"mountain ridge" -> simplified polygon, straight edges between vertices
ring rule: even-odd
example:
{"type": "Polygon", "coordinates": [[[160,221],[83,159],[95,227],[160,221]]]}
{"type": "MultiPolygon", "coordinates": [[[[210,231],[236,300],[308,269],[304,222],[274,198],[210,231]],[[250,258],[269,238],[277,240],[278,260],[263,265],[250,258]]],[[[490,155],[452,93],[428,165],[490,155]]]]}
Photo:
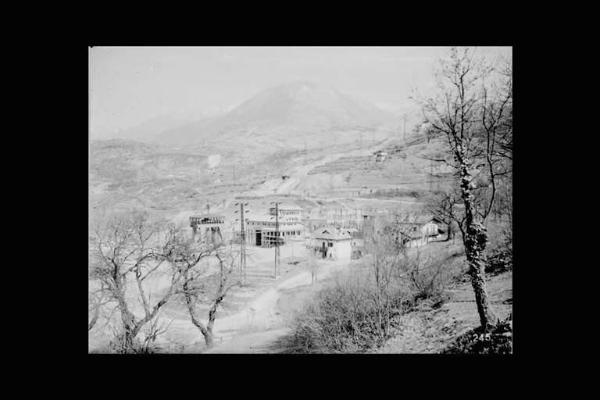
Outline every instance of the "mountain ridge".
{"type": "Polygon", "coordinates": [[[375,131],[394,120],[395,116],[366,101],[344,94],[332,87],[308,81],[296,81],[263,90],[223,115],[207,118],[165,131],[154,137],[152,141],[172,145],[218,145],[217,140],[226,146],[247,136],[252,140],[261,139],[260,135],[265,136],[258,147],[271,142],[275,147],[287,144],[295,148],[298,144],[298,135],[302,135],[307,140],[315,140],[334,143],[341,141],[347,142],[358,139],[360,130],[375,131]],[[325,132],[334,133],[346,132],[346,135],[335,135],[329,140],[321,134],[325,132]]]}

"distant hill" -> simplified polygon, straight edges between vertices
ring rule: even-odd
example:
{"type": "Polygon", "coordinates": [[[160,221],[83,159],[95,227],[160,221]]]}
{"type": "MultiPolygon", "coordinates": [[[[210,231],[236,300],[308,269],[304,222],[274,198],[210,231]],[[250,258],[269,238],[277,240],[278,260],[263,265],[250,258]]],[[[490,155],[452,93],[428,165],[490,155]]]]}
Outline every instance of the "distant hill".
{"type": "MultiPolygon", "coordinates": [[[[386,190],[380,194],[387,197],[394,190],[430,190],[431,185],[424,175],[428,164],[419,159],[425,145],[414,143],[397,152],[390,147],[400,139],[401,119],[371,104],[341,93],[335,89],[309,82],[294,82],[265,90],[225,114],[200,120],[164,131],[156,136],[152,142],[120,139],[92,141],[90,145],[90,197],[93,208],[140,207],[156,210],[172,210],[199,209],[209,200],[213,205],[240,194],[273,187],[268,193],[317,194],[327,197],[378,195],[377,190],[386,190]],[[372,153],[380,148],[391,153],[385,162],[377,163],[372,153]],[[296,174],[286,181],[285,191],[280,188],[282,175],[296,174]]],[[[147,129],[160,129],[148,122],[147,129]]]]}
{"type": "Polygon", "coordinates": [[[304,81],[300,81],[278,86],[264,90],[222,116],[208,118],[165,131],[155,137],[154,141],[164,144],[209,148],[220,153],[235,152],[237,148],[255,150],[263,154],[265,150],[284,149],[299,149],[303,147],[327,146],[361,140],[361,135],[366,140],[380,139],[390,134],[389,128],[396,118],[393,114],[384,111],[369,103],[341,93],[333,88],[304,81]]]}
{"type": "MultiPolygon", "coordinates": [[[[89,176],[90,200],[93,208],[117,208],[141,207],[157,210],[165,210],[180,207],[196,207],[207,198],[214,200],[228,197],[233,193],[240,193],[276,174],[290,163],[289,154],[274,157],[268,162],[255,158],[247,164],[241,164],[239,158],[225,158],[218,154],[205,152],[201,149],[178,149],[164,145],[150,144],[132,140],[111,139],[109,140],[93,140],[90,144],[90,165],[89,176]]],[[[252,159],[255,154],[251,152],[247,158],[252,159]]]]}

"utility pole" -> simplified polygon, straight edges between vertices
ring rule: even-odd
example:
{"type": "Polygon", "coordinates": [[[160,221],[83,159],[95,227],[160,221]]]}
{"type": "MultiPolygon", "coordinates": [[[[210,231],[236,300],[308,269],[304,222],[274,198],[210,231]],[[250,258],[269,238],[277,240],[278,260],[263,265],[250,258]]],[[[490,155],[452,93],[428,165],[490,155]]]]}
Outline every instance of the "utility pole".
{"type": "Polygon", "coordinates": [[[280,202],[275,202],[275,249],[274,272],[274,278],[277,279],[278,269],[278,268],[280,261],[280,251],[279,247],[280,241],[279,222],[278,217],[279,214],[278,209],[280,202]]]}
{"type": "Polygon", "coordinates": [[[278,268],[280,261],[280,251],[279,247],[280,237],[279,225],[278,216],[278,209],[279,203],[276,203],[275,205],[276,211],[275,209],[276,215],[276,237],[275,258],[275,279],[277,278],[278,268]]]}
{"type": "Polygon", "coordinates": [[[403,140],[405,143],[406,139],[406,114],[407,113],[403,114],[403,140]]]}
{"type": "Polygon", "coordinates": [[[246,244],[245,219],[245,212],[249,212],[249,210],[245,211],[244,206],[249,204],[241,202],[235,204],[240,206],[240,241],[240,268],[241,284],[244,285],[246,284],[246,244]]]}
{"type": "Polygon", "coordinates": [[[240,204],[241,222],[241,249],[240,255],[241,261],[242,285],[246,284],[246,261],[245,242],[245,238],[244,213],[244,204],[242,203],[240,204]]]}

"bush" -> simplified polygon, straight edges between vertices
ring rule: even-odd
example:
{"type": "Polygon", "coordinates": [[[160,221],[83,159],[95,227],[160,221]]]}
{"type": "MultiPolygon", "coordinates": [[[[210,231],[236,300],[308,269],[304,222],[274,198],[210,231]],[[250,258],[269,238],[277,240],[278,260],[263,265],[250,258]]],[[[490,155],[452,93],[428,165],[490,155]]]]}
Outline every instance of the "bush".
{"type": "Polygon", "coordinates": [[[438,308],[450,297],[446,289],[453,283],[465,276],[464,271],[464,261],[463,252],[455,249],[447,249],[426,258],[418,257],[410,261],[407,267],[410,286],[415,306],[428,306],[432,308],[438,308]]]}
{"type": "Polygon", "coordinates": [[[162,325],[157,317],[149,323],[139,334],[133,341],[133,343],[127,343],[123,332],[113,328],[113,338],[108,345],[94,351],[94,353],[105,353],[128,354],[152,354],[161,352],[163,349],[155,343],[158,337],[158,336],[164,333],[168,327],[163,324],[162,325]]]}
{"type": "Polygon", "coordinates": [[[511,315],[505,320],[500,322],[488,332],[484,331],[481,327],[476,328],[467,332],[456,339],[454,343],[441,352],[447,354],[512,354],[512,326],[511,315]]]}
{"type": "Polygon", "coordinates": [[[506,239],[505,240],[490,250],[487,259],[485,270],[486,273],[490,273],[491,275],[495,275],[512,270],[513,263],[512,240],[506,239]]]}
{"type": "Polygon", "coordinates": [[[487,263],[485,268],[485,272],[495,275],[512,270],[512,253],[512,230],[510,224],[503,224],[491,225],[490,234],[490,243],[488,252],[487,263]]]}
{"type": "Polygon", "coordinates": [[[314,353],[333,352],[356,353],[363,352],[383,344],[390,336],[393,319],[401,313],[406,303],[402,304],[405,294],[398,290],[378,291],[373,282],[356,279],[346,279],[342,282],[337,281],[334,287],[324,289],[318,293],[317,298],[295,319],[293,334],[288,337],[284,345],[286,352],[297,353],[314,353]]]}
{"type": "Polygon", "coordinates": [[[381,346],[393,335],[399,316],[419,306],[438,308],[447,298],[445,290],[454,272],[454,261],[445,256],[434,260],[391,258],[380,256],[372,258],[372,263],[365,269],[358,269],[337,280],[334,286],[326,288],[320,291],[313,302],[296,317],[293,328],[293,333],[279,344],[289,353],[320,353],[329,352],[360,353],[381,346]]]}
{"type": "Polygon", "coordinates": [[[512,270],[512,251],[504,250],[496,250],[488,257],[488,261],[485,268],[485,272],[490,274],[495,275],[512,270]]]}
{"type": "Polygon", "coordinates": [[[143,342],[138,339],[134,340],[133,346],[129,346],[126,344],[123,336],[119,335],[114,338],[110,343],[107,350],[108,353],[125,354],[152,354],[160,352],[160,347],[156,346],[153,342],[144,340],[143,342]]]}

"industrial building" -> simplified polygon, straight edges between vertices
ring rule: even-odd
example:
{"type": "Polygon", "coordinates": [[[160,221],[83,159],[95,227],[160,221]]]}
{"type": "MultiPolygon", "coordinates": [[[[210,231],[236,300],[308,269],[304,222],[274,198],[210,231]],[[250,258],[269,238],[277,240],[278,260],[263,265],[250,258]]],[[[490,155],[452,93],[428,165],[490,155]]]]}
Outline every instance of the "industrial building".
{"type": "Polygon", "coordinates": [[[254,245],[262,247],[271,247],[275,245],[279,239],[279,245],[285,245],[286,239],[298,238],[302,238],[304,234],[304,226],[302,223],[302,208],[294,205],[278,205],[279,212],[276,217],[276,207],[270,207],[268,215],[255,216],[247,221],[247,237],[248,243],[254,245]]]}
{"type": "Polygon", "coordinates": [[[222,215],[210,214],[204,214],[202,215],[198,215],[190,216],[190,225],[193,231],[193,239],[195,240],[215,243],[222,242],[223,238],[222,234],[223,230],[224,218],[222,215]]]}

